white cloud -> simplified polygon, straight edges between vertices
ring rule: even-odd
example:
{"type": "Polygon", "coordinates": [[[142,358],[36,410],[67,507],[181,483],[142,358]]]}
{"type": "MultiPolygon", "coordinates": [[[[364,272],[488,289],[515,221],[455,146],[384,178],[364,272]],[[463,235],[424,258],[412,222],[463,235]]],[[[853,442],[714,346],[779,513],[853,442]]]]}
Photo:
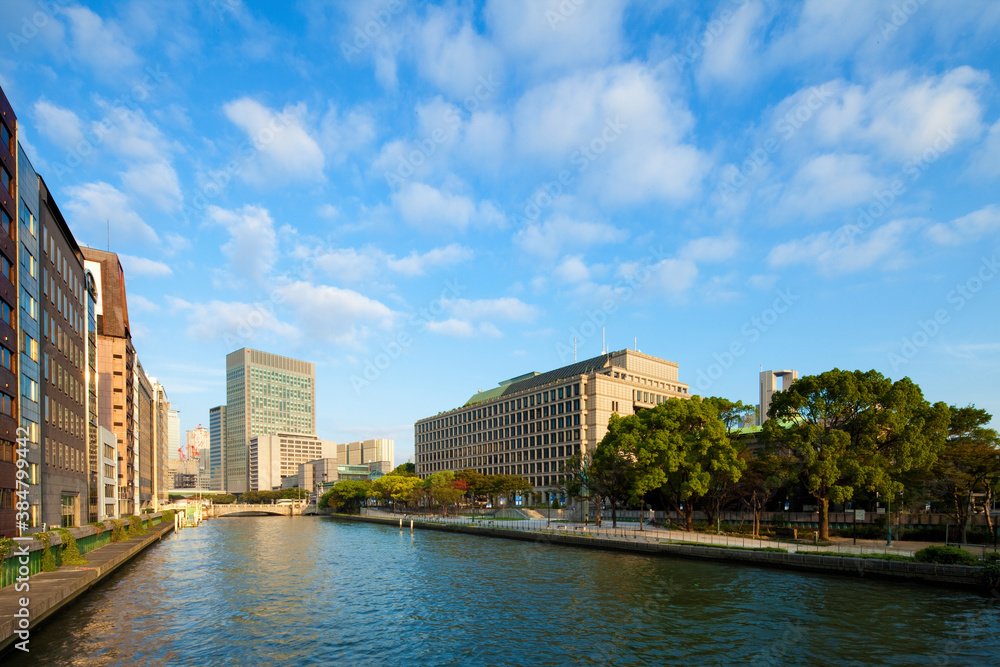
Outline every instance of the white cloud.
{"type": "Polygon", "coordinates": [[[430,332],[453,337],[471,337],[479,335],[491,337],[499,337],[503,334],[491,323],[486,322],[475,325],[469,322],[453,318],[442,321],[431,321],[426,324],[427,328],[430,332]]]}
{"type": "MultiPolygon", "coordinates": [[[[359,282],[378,275],[380,261],[382,253],[372,248],[367,248],[361,251],[353,248],[336,248],[318,253],[315,257],[316,265],[327,274],[339,281],[350,282],[359,282]]],[[[308,254],[303,248],[301,254],[308,254]]]]}
{"type": "MultiPolygon", "coordinates": [[[[697,43],[705,45],[699,68],[699,76],[724,81],[729,84],[744,85],[753,77],[748,75],[747,63],[754,59],[754,49],[756,45],[755,34],[764,16],[764,7],[759,1],[749,1],[741,4],[734,9],[724,5],[723,12],[728,12],[724,21],[721,14],[709,23],[697,43]]],[[[690,58],[699,53],[685,54],[690,58]]]]}
{"type": "Polygon", "coordinates": [[[463,99],[474,95],[481,76],[499,74],[503,64],[501,54],[491,42],[479,35],[467,19],[449,9],[430,7],[427,12],[427,17],[420,30],[417,65],[424,77],[455,99],[463,99]]]}
{"type": "Polygon", "coordinates": [[[740,242],[736,237],[730,236],[720,237],[702,237],[688,242],[678,253],[679,257],[696,262],[719,262],[731,259],[740,247],[740,242]]]}
{"type": "Polygon", "coordinates": [[[58,106],[43,99],[35,103],[34,112],[37,128],[47,139],[61,149],[72,150],[83,141],[84,137],[82,121],[75,112],[58,106]]]}
{"type": "Polygon", "coordinates": [[[284,303],[296,314],[300,329],[312,340],[362,348],[373,327],[384,330],[392,327],[396,314],[384,304],[352,290],[326,285],[319,285],[298,281],[279,288],[284,303]]]}
{"type": "Polygon", "coordinates": [[[267,210],[259,207],[248,205],[234,211],[226,210],[213,205],[206,210],[208,220],[225,228],[230,235],[230,240],[220,248],[228,259],[233,272],[239,276],[259,280],[268,274],[276,261],[277,253],[277,237],[272,220],[267,210]]]}
{"type": "Polygon", "coordinates": [[[161,210],[169,212],[177,210],[182,202],[182,195],[178,177],[172,165],[163,161],[132,165],[122,176],[122,184],[135,195],[148,201],[161,210]]]}
{"type": "Polygon", "coordinates": [[[392,199],[403,220],[413,227],[426,231],[463,231],[471,225],[484,226],[502,226],[506,220],[503,215],[492,202],[481,202],[478,207],[469,197],[444,191],[422,183],[406,183],[400,191],[393,194],[392,199]]]}
{"type": "Polygon", "coordinates": [[[281,340],[285,342],[298,338],[299,332],[295,327],[279,320],[272,309],[252,304],[239,302],[225,302],[214,300],[207,303],[192,303],[176,297],[167,297],[168,303],[174,311],[186,312],[189,324],[185,332],[190,338],[203,343],[222,341],[228,348],[237,347],[250,341],[261,340],[281,340]]]}
{"type": "Polygon", "coordinates": [[[323,173],[325,162],[323,151],[305,127],[306,107],[302,104],[287,107],[279,114],[247,96],[224,104],[223,110],[227,118],[245,132],[259,154],[259,158],[244,169],[243,174],[247,181],[257,184],[273,183],[277,180],[304,180],[312,182],[325,180],[323,173]]]}
{"type": "Polygon", "coordinates": [[[338,108],[331,102],[326,113],[321,120],[319,134],[323,147],[327,154],[336,163],[342,163],[348,155],[363,148],[373,141],[376,135],[375,120],[366,112],[359,109],[351,109],[342,114],[338,108]]]}
{"type": "Polygon", "coordinates": [[[1000,177],[1000,120],[994,123],[980,146],[976,151],[969,169],[970,174],[978,178],[991,179],[1000,177]]]}
{"type": "Polygon", "coordinates": [[[581,256],[569,256],[564,259],[555,269],[553,273],[558,278],[564,282],[569,283],[587,282],[590,278],[590,269],[583,260],[581,256]]]}
{"type": "Polygon", "coordinates": [[[610,224],[576,220],[561,214],[556,214],[541,224],[535,223],[529,225],[517,233],[515,240],[525,251],[544,257],[555,257],[561,254],[563,248],[583,249],[600,244],[618,243],[626,239],[628,235],[627,231],[615,227],[610,224]]]}
{"type": "Polygon", "coordinates": [[[391,256],[387,260],[387,264],[390,269],[408,276],[414,276],[421,275],[434,268],[442,267],[469,261],[475,256],[474,252],[468,247],[453,243],[447,246],[430,250],[420,255],[415,251],[403,258],[397,259],[391,256]]]}
{"type": "Polygon", "coordinates": [[[172,269],[166,264],[162,262],[142,257],[119,253],[119,257],[126,276],[142,276],[159,277],[172,275],[172,269]]]}
{"type": "Polygon", "coordinates": [[[697,265],[692,261],[685,259],[668,258],[654,264],[650,267],[651,277],[648,283],[653,289],[671,294],[680,294],[691,288],[695,283],[698,273],[697,265]]]}
{"type": "Polygon", "coordinates": [[[442,300],[444,307],[457,318],[464,320],[474,320],[499,319],[508,321],[525,322],[533,320],[538,314],[538,310],[535,306],[527,304],[514,297],[501,297],[503,298],[470,300],[464,299],[442,300]]]}
{"type": "Polygon", "coordinates": [[[882,182],[869,172],[869,157],[862,155],[825,154],[811,159],[799,168],[795,176],[781,197],[778,208],[785,217],[815,219],[829,212],[850,208],[874,198],[882,182]]]}
{"type": "MultiPolygon", "coordinates": [[[[159,305],[147,298],[133,292],[128,295],[127,300],[129,309],[135,312],[154,312],[160,309],[159,305]]],[[[120,255],[118,256],[121,258],[124,256],[120,255]]],[[[126,268],[126,273],[128,272],[126,268]]]]}
{"type": "Polygon", "coordinates": [[[72,6],[62,10],[69,20],[69,28],[74,56],[91,66],[97,72],[111,74],[138,64],[140,60],[122,31],[114,21],[106,21],[86,7],[72,6]]]}
{"type": "Polygon", "coordinates": [[[957,245],[974,241],[988,235],[997,233],[1000,229],[1000,205],[993,204],[946,223],[939,223],[932,226],[927,230],[928,236],[936,243],[942,245],[957,245]]]}
{"type": "Polygon", "coordinates": [[[622,23],[626,4],[623,0],[602,0],[598,2],[568,2],[564,0],[490,0],[483,11],[494,40],[507,56],[517,59],[519,70],[540,72],[585,66],[603,65],[616,60],[623,49],[622,23]]]}
{"type": "Polygon", "coordinates": [[[899,263],[893,258],[900,253],[903,242],[918,223],[914,221],[895,220],[867,232],[853,225],[843,227],[833,232],[824,232],[781,244],[773,248],[767,258],[770,266],[777,268],[801,264],[813,267],[821,275],[833,276],[862,270],[877,265],[892,267],[899,263]]]}
{"type": "Polygon", "coordinates": [[[65,207],[74,224],[83,226],[93,235],[103,239],[109,221],[113,237],[118,241],[159,243],[157,234],[132,208],[127,196],[106,182],[95,182],[66,188],[69,198],[65,207]]]}

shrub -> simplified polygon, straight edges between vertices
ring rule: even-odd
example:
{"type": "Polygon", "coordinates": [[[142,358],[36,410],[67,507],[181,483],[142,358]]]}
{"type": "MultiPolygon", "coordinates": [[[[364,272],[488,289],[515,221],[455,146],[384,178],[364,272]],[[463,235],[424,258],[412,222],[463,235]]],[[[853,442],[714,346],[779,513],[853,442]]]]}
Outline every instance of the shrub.
{"type": "Polygon", "coordinates": [[[1000,552],[989,552],[984,555],[983,559],[987,564],[992,563],[1000,563],[1000,552]]]}
{"type": "Polygon", "coordinates": [[[50,546],[50,536],[48,532],[42,532],[38,536],[43,545],[41,564],[43,572],[52,572],[57,570],[58,568],[56,564],[55,557],[50,546]]]}
{"type": "Polygon", "coordinates": [[[172,510],[167,510],[162,513],[161,518],[161,523],[164,522],[169,523],[173,523],[174,520],[175,510],[171,509],[172,510]]]}
{"type": "Polygon", "coordinates": [[[111,541],[114,542],[118,542],[125,541],[127,538],[123,521],[119,519],[112,519],[113,526],[111,541]]]}
{"type": "Polygon", "coordinates": [[[62,548],[60,555],[62,565],[66,565],[77,566],[86,564],[88,561],[82,555],[76,542],[75,538],[70,531],[63,528],[57,529],[57,531],[60,535],[62,543],[62,548]]]}
{"type": "Polygon", "coordinates": [[[919,551],[914,554],[914,558],[918,561],[922,562],[946,564],[979,565],[979,558],[972,554],[958,547],[945,546],[941,545],[933,545],[919,551]]]}
{"type": "Polygon", "coordinates": [[[982,580],[985,586],[990,589],[995,589],[1000,587],[1000,561],[995,559],[992,561],[987,563],[983,569],[982,580]]]}
{"type": "Polygon", "coordinates": [[[131,515],[127,517],[129,521],[129,535],[137,536],[144,535],[146,531],[143,525],[142,519],[135,515],[131,515]]]}

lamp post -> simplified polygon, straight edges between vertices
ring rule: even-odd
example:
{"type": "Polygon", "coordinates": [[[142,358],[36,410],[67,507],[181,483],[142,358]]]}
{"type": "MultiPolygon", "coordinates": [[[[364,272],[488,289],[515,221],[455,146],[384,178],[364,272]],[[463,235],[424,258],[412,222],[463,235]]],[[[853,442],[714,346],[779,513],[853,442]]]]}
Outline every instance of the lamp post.
{"type": "Polygon", "coordinates": [[[891,493],[887,495],[887,527],[888,533],[887,546],[892,546],[892,539],[891,516],[891,493]]]}

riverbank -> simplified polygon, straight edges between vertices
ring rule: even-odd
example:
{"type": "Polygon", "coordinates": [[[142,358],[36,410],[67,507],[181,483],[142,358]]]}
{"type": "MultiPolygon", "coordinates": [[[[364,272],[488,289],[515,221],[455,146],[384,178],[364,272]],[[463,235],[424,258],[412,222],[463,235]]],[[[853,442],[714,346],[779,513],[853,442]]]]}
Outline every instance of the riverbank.
{"type": "MultiPolygon", "coordinates": [[[[768,548],[749,548],[715,545],[686,544],[662,540],[651,533],[647,536],[638,537],[581,534],[550,529],[542,530],[524,530],[498,525],[467,524],[454,522],[425,521],[418,517],[407,517],[403,522],[403,529],[408,528],[411,520],[416,528],[567,546],[630,552],[669,557],[715,561],[810,572],[922,583],[985,592],[982,580],[983,567],[928,563],[812,553],[787,553],[780,549],[780,543],[768,548]]],[[[399,527],[400,518],[342,515],[330,515],[333,519],[377,524],[399,527]]]]}
{"type": "MultiPolygon", "coordinates": [[[[110,543],[86,553],[87,564],[80,566],[64,566],[53,572],[40,572],[30,575],[25,582],[0,588],[0,657],[14,648],[14,644],[24,641],[25,637],[18,633],[24,631],[20,626],[23,619],[27,619],[29,633],[55,613],[73,602],[124,564],[174,529],[173,520],[149,526],[145,535],[135,536],[123,541],[110,543]]],[[[31,551],[37,552],[40,545],[34,544],[31,551]]]]}

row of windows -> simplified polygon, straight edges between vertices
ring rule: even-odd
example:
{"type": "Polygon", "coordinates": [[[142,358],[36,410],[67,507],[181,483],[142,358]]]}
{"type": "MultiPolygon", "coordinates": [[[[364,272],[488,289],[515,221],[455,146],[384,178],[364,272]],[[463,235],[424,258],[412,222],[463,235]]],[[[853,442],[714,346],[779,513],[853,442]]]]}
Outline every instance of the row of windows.
{"type": "Polygon", "coordinates": [[[14,144],[14,137],[12,132],[8,128],[6,124],[0,121],[0,142],[7,150],[12,157],[15,149],[14,144]]]}
{"type": "Polygon", "coordinates": [[[44,399],[44,421],[55,427],[65,431],[81,439],[85,437],[86,427],[86,420],[64,406],[51,400],[47,395],[44,399]]]}
{"type": "Polygon", "coordinates": [[[494,404],[482,408],[478,408],[445,417],[418,423],[418,432],[443,429],[442,428],[474,421],[496,415],[504,414],[530,407],[581,395],[581,384],[578,383],[531,394],[528,396],[494,404]]]}
{"type": "Polygon", "coordinates": [[[14,187],[15,185],[15,181],[4,165],[0,165],[0,184],[2,184],[3,189],[7,191],[12,199],[15,195],[14,187]]]}

